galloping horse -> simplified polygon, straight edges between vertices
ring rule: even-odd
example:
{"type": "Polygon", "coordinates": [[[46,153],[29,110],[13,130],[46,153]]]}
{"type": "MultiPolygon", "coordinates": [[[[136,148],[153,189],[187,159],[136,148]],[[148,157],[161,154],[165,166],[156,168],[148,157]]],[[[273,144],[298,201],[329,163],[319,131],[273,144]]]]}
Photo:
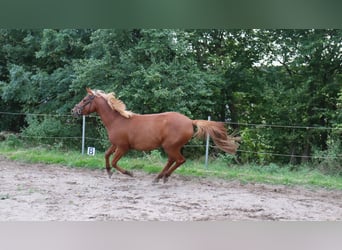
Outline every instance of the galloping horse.
{"type": "Polygon", "coordinates": [[[106,128],[111,145],[105,153],[106,168],[109,178],[112,174],[109,161],[111,154],[115,153],[112,162],[112,166],[120,172],[129,176],[133,176],[131,172],[121,168],[117,164],[120,159],[128,150],[133,149],[143,151],[147,151],[162,147],[168,156],[168,162],[154,180],[154,182],[158,182],[162,177],[165,183],[174,170],[175,170],[186,161],[184,157],[181,153],[181,148],[194,136],[203,138],[205,135],[209,134],[217,146],[222,150],[231,154],[235,154],[238,147],[239,138],[228,136],[225,128],[224,123],[204,120],[192,120],[182,114],[175,112],[170,112],[154,114],[139,115],[126,110],[125,104],[114,96],[114,93],[106,93],[100,90],[93,90],[86,88],[88,95],[72,109],[72,114],[76,117],[82,115],[87,115],[90,113],[97,112],[106,128]],[[194,135],[194,130],[193,126],[197,126],[197,131],[194,135]]]}

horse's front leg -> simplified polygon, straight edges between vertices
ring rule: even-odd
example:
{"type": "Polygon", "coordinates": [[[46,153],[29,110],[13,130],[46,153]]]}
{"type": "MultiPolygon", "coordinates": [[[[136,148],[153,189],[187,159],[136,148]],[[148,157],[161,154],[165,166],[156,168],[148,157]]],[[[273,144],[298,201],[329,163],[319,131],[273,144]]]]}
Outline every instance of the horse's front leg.
{"type": "Polygon", "coordinates": [[[110,163],[110,156],[115,152],[116,148],[116,146],[115,145],[111,145],[107,150],[105,153],[105,157],[106,167],[107,173],[110,179],[112,175],[113,174],[111,170],[110,163]]]}
{"type": "Polygon", "coordinates": [[[124,169],[117,165],[117,163],[120,159],[128,150],[129,149],[123,148],[118,147],[115,152],[114,157],[112,161],[112,164],[113,168],[114,168],[123,174],[129,175],[129,176],[133,177],[133,174],[131,172],[124,169]]]}

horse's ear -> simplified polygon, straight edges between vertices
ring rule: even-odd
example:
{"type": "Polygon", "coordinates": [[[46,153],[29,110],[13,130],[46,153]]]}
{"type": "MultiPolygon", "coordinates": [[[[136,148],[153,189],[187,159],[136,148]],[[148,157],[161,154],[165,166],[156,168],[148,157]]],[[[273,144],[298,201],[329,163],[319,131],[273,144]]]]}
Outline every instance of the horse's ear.
{"type": "Polygon", "coordinates": [[[89,95],[94,95],[94,93],[90,88],[86,87],[86,91],[87,91],[89,95]]]}

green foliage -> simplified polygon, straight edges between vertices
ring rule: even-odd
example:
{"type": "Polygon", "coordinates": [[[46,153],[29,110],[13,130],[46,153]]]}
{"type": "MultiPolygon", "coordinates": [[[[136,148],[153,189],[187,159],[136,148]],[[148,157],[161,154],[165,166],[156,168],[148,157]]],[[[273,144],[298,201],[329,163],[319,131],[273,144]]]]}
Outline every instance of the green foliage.
{"type": "Polygon", "coordinates": [[[9,134],[8,136],[5,136],[5,140],[6,141],[2,142],[5,147],[6,147],[15,148],[13,149],[19,148],[23,146],[23,142],[19,139],[17,135],[13,134],[9,134]]]}
{"type": "Polygon", "coordinates": [[[77,145],[80,145],[80,138],[74,138],[77,133],[79,136],[79,131],[74,125],[61,120],[59,116],[58,118],[52,117],[44,117],[27,116],[27,122],[28,126],[23,129],[22,133],[22,137],[31,143],[38,145],[39,144],[44,144],[49,145],[53,147],[61,148],[69,146],[74,147],[77,145]]]}
{"type": "Polygon", "coordinates": [[[314,153],[314,159],[313,164],[315,164],[319,170],[326,174],[342,176],[342,143],[340,139],[335,137],[336,138],[329,138],[328,143],[327,141],[328,147],[326,150],[316,150],[314,153]]]}
{"type": "Polygon", "coordinates": [[[234,164],[236,164],[237,158],[236,160],[236,156],[230,154],[224,153],[219,153],[217,159],[222,161],[222,163],[226,164],[228,167],[234,164]]]}
{"type": "MultiPolygon", "coordinates": [[[[270,162],[273,156],[267,152],[272,152],[272,148],[270,144],[270,140],[268,137],[267,133],[260,133],[261,129],[251,129],[247,128],[243,130],[241,136],[243,141],[240,147],[243,156],[241,160],[245,163],[255,163],[264,164],[270,162]]],[[[264,130],[268,130],[265,127],[264,130]]]]}

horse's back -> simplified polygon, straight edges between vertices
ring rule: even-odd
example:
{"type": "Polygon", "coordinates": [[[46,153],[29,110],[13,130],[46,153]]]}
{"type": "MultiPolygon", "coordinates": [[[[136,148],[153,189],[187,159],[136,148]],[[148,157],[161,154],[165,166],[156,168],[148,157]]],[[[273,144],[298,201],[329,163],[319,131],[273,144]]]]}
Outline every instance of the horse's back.
{"type": "Polygon", "coordinates": [[[162,112],[164,113],[148,114],[142,114],[144,115],[134,114],[135,115],[131,118],[137,122],[150,122],[159,123],[163,121],[166,122],[166,121],[172,123],[183,123],[192,124],[192,120],[190,119],[186,116],[180,113],[176,112],[162,112]]]}
{"type": "Polygon", "coordinates": [[[186,128],[192,128],[192,120],[190,119],[186,116],[177,112],[165,112],[163,113],[153,114],[141,115],[146,118],[145,121],[150,120],[153,124],[154,122],[154,126],[158,127],[161,129],[166,129],[168,130],[186,128]]]}
{"type": "Polygon", "coordinates": [[[168,112],[164,113],[167,118],[167,122],[168,121],[170,126],[173,128],[187,127],[191,127],[192,129],[192,120],[190,119],[186,116],[177,112],[168,112]]]}
{"type": "Polygon", "coordinates": [[[193,134],[193,129],[192,120],[190,119],[186,116],[182,114],[175,112],[165,112],[167,113],[162,113],[164,116],[164,131],[165,135],[164,144],[177,145],[175,144],[183,145],[188,142],[191,138],[193,134]]]}
{"type": "Polygon", "coordinates": [[[192,120],[187,117],[186,116],[176,112],[166,112],[164,113],[154,114],[138,115],[134,115],[131,119],[131,125],[136,129],[131,129],[129,134],[130,140],[133,147],[137,149],[147,148],[151,148],[168,145],[183,145],[189,141],[193,135],[193,131],[192,120]]]}

